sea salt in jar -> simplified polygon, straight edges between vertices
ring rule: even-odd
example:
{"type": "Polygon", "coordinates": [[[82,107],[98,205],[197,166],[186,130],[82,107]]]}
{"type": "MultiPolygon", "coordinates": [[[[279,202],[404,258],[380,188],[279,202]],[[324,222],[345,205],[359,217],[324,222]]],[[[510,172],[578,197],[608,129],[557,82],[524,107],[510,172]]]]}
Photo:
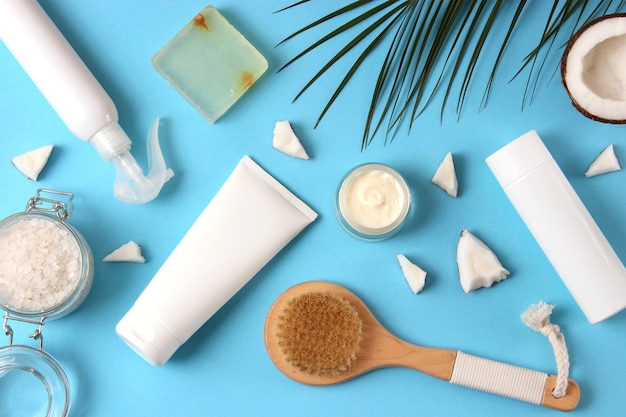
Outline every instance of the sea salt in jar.
{"type": "Polygon", "coordinates": [[[347,232],[356,237],[364,240],[375,241],[385,239],[397,233],[406,222],[411,206],[411,195],[410,190],[405,180],[398,172],[386,165],[378,163],[368,163],[356,167],[345,176],[338,189],[335,202],[335,211],[340,224],[347,232]]]}
{"type": "Polygon", "coordinates": [[[61,317],[73,311],[85,298],[91,286],[93,275],[93,257],[89,247],[83,236],[66,222],[72,213],[71,194],[47,190],[39,190],[36,196],[31,199],[25,212],[19,213],[0,221],[0,306],[9,313],[22,317],[44,317],[50,319],[61,317]],[[69,204],[44,198],[41,193],[52,193],[69,197],[69,204]]]}
{"type": "Polygon", "coordinates": [[[0,390],[3,394],[3,409],[10,407],[19,411],[18,415],[39,415],[49,417],[68,416],[70,401],[70,390],[68,380],[62,368],[55,359],[43,351],[42,329],[45,321],[59,318],[73,311],[86,297],[92,285],[94,264],[91,251],[83,236],[67,223],[73,209],[71,193],[40,189],[35,196],[29,200],[26,211],[9,216],[0,222],[0,307],[5,311],[3,328],[9,339],[9,345],[0,349],[0,390]],[[37,329],[29,337],[39,341],[39,348],[13,344],[13,330],[10,325],[12,321],[35,325],[37,329]],[[55,199],[45,197],[51,194],[55,199]],[[67,201],[57,201],[62,197],[67,201]]]}

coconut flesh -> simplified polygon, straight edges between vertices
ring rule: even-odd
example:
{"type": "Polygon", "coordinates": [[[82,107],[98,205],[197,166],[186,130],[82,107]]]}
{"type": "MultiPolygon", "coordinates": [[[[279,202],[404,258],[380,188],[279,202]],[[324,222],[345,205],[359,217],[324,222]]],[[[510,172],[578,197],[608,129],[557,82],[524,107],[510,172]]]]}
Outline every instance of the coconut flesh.
{"type": "Polygon", "coordinates": [[[420,293],[423,289],[425,284],[425,280],[427,273],[421,268],[417,265],[411,262],[406,256],[402,254],[398,254],[397,257],[402,272],[411,290],[415,294],[420,293]]]}
{"type": "Polygon", "coordinates": [[[11,161],[14,166],[25,176],[30,180],[37,181],[39,175],[46,165],[53,149],[53,145],[48,145],[35,149],[14,157],[11,161]]]}
{"type": "Polygon", "coordinates": [[[452,153],[448,152],[436,171],[431,180],[432,183],[438,186],[443,190],[451,197],[457,197],[458,191],[458,182],[452,153]]]}
{"type": "Polygon", "coordinates": [[[131,240],[127,243],[121,246],[110,253],[102,260],[105,262],[126,262],[145,263],[145,259],[142,253],[142,248],[135,242],[131,240]]]}
{"type": "Polygon", "coordinates": [[[457,247],[457,261],[460,283],[465,294],[479,288],[489,288],[495,283],[506,279],[510,274],[508,270],[504,268],[495,254],[485,243],[466,229],[461,231],[457,247]]]}
{"type": "Polygon", "coordinates": [[[575,107],[584,115],[594,120],[609,123],[622,124],[626,123],[626,13],[618,13],[601,17],[592,21],[585,25],[572,37],[567,46],[561,64],[561,72],[564,85],[575,107]]]}

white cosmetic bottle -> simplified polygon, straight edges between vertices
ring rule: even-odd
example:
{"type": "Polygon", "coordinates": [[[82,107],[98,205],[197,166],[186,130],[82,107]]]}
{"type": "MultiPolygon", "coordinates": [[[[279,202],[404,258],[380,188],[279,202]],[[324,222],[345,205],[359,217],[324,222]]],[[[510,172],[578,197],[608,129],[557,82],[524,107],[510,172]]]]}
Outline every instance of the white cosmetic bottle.
{"type": "Polygon", "coordinates": [[[626,269],[542,141],[535,131],[530,131],[505,146],[487,158],[486,162],[515,208],[589,321],[596,324],[626,308],[626,269]]]}
{"type": "Polygon", "coordinates": [[[81,140],[91,143],[102,157],[115,165],[117,177],[113,192],[117,198],[128,203],[144,203],[156,197],[163,185],[174,173],[165,166],[158,140],[158,118],[153,126],[148,141],[148,152],[150,171],[146,178],[130,152],[131,141],[118,123],[118,113],[112,100],[36,0],[0,0],[0,38],[33,81],[72,133],[81,140]]]}
{"type": "Polygon", "coordinates": [[[184,236],[130,309],[117,324],[116,331],[123,341],[148,362],[156,366],[164,364],[176,351],[184,343],[296,236],[318,216],[313,210],[247,156],[244,156],[226,181],[184,236]]]}

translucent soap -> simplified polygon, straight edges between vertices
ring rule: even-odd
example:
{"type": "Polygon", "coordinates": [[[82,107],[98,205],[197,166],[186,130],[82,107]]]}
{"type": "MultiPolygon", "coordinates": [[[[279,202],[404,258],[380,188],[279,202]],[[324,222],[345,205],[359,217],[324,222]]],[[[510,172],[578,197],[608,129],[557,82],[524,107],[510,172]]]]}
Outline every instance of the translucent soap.
{"type": "Polygon", "coordinates": [[[156,70],[210,123],[217,121],[259,78],[268,68],[268,62],[257,49],[212,6],[207,6],[152,58],[152,63],[156,70]]]}

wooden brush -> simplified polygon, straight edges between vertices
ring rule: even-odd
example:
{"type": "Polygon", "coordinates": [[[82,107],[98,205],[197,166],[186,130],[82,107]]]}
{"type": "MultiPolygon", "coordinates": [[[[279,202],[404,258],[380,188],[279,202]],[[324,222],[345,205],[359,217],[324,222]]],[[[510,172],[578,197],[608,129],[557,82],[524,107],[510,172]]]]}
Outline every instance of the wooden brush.
{"type": "Polygon", "coordinates": [[[557,378],[540,372],[482,358],[453,350],[424,347],[408,343],[396,337],[383,327],[359,298],[344,287],[327,282],[313,281],[297,285],[284,292],[272,305],[265,322],[265,344],[271,359],[281,372],[296,381],[311,385],[328,385],[342,382],[374,369],[392,366],[400,366],[414,369],[452,383],[564,411],[570,411],[577,406],[580,396],[580,389],[575,381],[569,380],[566,395],[557,399],[551,394],[557,378]]]}

